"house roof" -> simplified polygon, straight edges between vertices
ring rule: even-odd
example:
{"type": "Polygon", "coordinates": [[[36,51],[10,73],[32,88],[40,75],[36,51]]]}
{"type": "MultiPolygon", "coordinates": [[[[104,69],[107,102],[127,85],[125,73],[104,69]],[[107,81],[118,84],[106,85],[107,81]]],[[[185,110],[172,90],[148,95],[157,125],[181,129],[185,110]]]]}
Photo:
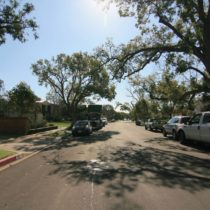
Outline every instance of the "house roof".
{"type": "Polygon", "coordinates": [[[38,104],[48,105],[52,104],[48,102],[49,101],[44,100],[40,100],[35,102],[38,104]]]}

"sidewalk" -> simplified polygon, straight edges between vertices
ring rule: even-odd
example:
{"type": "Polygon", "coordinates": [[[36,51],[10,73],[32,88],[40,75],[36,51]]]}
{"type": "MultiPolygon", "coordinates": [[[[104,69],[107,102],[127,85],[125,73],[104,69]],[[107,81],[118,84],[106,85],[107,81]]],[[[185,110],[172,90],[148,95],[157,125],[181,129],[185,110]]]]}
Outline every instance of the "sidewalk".
{"type": "Polygon", "coordinates": [[[59,141],[61,141],[61,137],[54,137],[50,135],[52,134],[65,129],[61,128],[60,129],[52,130],[44,132],[33,134],[23,136],[16,138],[7,139],[3,140],[0,141],[0,148],[3,149],[16,152],[17,153],[13,156],[8,157],[0,160],[0,167],[4,166],[22,158],[36,154],[36,153],[41,151],[45,148],[59,141]]]}

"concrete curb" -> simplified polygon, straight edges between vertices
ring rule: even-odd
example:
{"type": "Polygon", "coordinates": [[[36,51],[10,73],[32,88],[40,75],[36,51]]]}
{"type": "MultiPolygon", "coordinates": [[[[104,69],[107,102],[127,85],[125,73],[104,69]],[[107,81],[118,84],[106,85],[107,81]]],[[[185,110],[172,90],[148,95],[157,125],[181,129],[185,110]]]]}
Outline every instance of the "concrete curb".
{"type": "Polygon", "coordinates": [[[6,169],[19,163],[37,154],[41,152],[50,146],[47,146],[43,148],[38,151],[27,154],[25,153],[14,156],[13,156],[10,158],[12,159],[8,158],[9,160],[7,161],[1,161],[5,163],[1,165],[0,163],[0,172],[6,169]]]}
{"type": "Polygon", "coordinates": [[[0,167],[2,167],[17,160],[22,158],[24,155],[22,154],[19,154],[11,156],[1,159],[0,162],[0,167]]]}
{"type": "MultiPolygon", "coordinates": [[[[25,160],[41,152],[57,143],[60,143],[64,140],[61,140],[61,142],[55,142],[52,144],[47,145],[42,148],[39,148],[41,149],[35,152],[33,152],[26,154],[28,153],[23,153],[17,154],[13,156],[7,157],[9,158],[5,158],[1,160],[0,161],[0,172],[10,167],[11,166],[15,165],[23,161],[24,160],[25,160]]],[[[56,129],[59,130],[64,130],[62,129],[56,129]]],[[[54,131],[56,131],[55,129],[54,131]]]]}
{"type": "MultiPolygon", "coordinates": [[[[47,145],[39,150],[35,152],[29,153],[28,154],[26,153],[19,154],[15,156],[12,156],[11,158],[12,160],[7,162],[5,161],[6,163],[4,165],[0,165],[0,172],[10,167],[11,166],[13,166],[27,159],[32,157],[48,148],[49,148],[55,144],[56,143],[48,145],[47,145]],[[15,157],[17,158],[14,158],[15,157]]],[[[4,160],[3,158],[2,162],[4,160]]]]}

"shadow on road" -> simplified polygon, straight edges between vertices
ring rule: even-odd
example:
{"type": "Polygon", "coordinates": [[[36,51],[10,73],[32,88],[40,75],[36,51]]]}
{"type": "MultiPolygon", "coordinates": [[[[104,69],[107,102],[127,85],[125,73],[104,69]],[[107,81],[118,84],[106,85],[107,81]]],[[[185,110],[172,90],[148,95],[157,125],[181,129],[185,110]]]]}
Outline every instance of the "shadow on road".
{"type": "Polygon", "coordinates": [[[181,145],[182,144],[177,141],[172,139],[172,135],[170,138],[170,136],[168,137],[160,137],[154,138],[147,140],[145,140],[145,142],[153,144],[157,144],[166,147],[168,149],[175,149],[183,151],[195,151],[199,150],[199,152],[208,153],[210,153],[210,145],[205,144],[200,142],[188,141],[189,142],[185,143],[185,146],[181,145]],[[173,144],[174,143],[176,144],[173,144]]]}
{"type": "Polygon", "coordinates": [[[50,150],[59,150],[63,148],[79,146],[80,145],[89,144],[94,143],[100,141],[105,141],[109,139],[114,135],[118,135],[120,133],[116,131],[105,131],[101,130],[96,132],[95,132],[88,136],[80,136],[74,137],[70,135],[63,137],[65,138],[56,137],[58,138],[52,137],[42,137],[35,139],[30,140],[28,139],[23,142],[27,144],[17,144],[16,148],[14,149],[19,150],[27,152],[33,152],[40,151],[43,147],[45,151],[50,150]],[[47,147],[47,148],[44,147],[48,146],[47,147]]]}
{"type": "Polygon", "coordinates": [[[127,147],[120,147],[110,150],[109,154],[101,152],[98,155],[96,160],[88,161],[70,161],[57,158],[46,161],[50,164],[54,166],[54,170],[51,171],[50,175],[54,175],[57,174],[64,178],[72,184],[77,185],[83,182],[92,182],[97,185],[101,185],[105,186],[106,197],[113,196],[124,198],[126,192],[133,192],[143,183],[171,188],[180,188],[193,193],[194,192],[210,188],[210,160],[199,158],[184,154],[168,151],[164,151],[160,149],[142,147],[141,145],[132,143],[127,145],[127,147]]]}

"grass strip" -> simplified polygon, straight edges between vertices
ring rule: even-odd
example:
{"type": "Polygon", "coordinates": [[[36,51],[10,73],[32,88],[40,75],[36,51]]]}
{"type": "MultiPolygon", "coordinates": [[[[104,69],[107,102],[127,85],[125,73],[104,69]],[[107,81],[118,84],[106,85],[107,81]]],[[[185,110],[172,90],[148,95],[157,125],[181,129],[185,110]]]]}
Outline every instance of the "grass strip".
{"type": "Polygon", "coordinates": [[[2,149],[0,149],[0,159],[1,159],[11,156],[15,154],[15,152],[10,151],[2,149]]]}
{"type": "Polygon", "coordinates": [[[58,126],[58,128],[66,128],[70,127],[71,123],[68,121],[64,121],[60,122],[48,122],[48,125],[51,125],[58,126]]]}

